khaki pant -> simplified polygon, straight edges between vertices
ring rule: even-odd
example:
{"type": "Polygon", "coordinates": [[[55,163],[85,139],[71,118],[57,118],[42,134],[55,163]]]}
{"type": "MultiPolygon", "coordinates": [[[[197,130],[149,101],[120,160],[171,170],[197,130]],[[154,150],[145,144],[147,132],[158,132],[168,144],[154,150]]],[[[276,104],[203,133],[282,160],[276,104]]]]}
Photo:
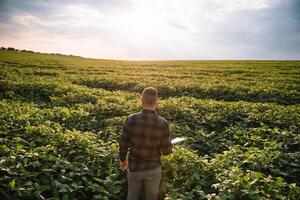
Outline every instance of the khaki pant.
{"type": "Polygon", "coordinates": [[[156,168],[148,170],[142,171],[132,172],[128,170],[127,176],[128,180],[128,193],[127,200],[138,200],[141,192],[142,187],[143,183],[145,187],[145,195],[147,200],[157,200],[158,196],[158,190],[160,182],[161,176],[161,166],[156,168]]]}

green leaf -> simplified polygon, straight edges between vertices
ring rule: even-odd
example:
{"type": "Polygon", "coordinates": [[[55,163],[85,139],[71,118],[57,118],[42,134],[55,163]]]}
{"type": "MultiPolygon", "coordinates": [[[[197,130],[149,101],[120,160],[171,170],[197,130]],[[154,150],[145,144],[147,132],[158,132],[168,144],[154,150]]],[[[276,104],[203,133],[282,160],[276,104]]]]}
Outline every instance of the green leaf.
{"type": "Polygon", "coordinates": [[[16,188],[15,187],[15,179],[14,179],[9,183],[9,187],[12,189],[16,188]]]}
{"type": "Polygon", "coordinates": [[[100,194],[96,195],[94,195],[93,198],[96,199],[102,199],[102,195],[100,194]]]}
{"type": "Polygon", "coordinates": [[[279,186],[283,185],[283,180],[284,182],[283,178],[279,177],[276,181],[275,183],[279,186]]]}
{"type": "Polygon", "coordinates": [[[63,200],[68,200],[69,198],[67,194],[66,194],[63,196],[63,200]]]}

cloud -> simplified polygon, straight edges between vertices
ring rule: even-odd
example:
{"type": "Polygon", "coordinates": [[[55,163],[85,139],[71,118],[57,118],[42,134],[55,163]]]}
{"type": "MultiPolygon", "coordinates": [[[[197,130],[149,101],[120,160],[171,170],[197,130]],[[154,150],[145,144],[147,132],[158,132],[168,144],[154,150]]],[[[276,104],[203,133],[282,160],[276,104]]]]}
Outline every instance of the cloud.
{"type": "Polygon", "coordinates": [[[168,0],[164,1],[154,0],[129,0],[125,1],[113,0],[97,0],[39,1],[0,0],[0,43],[3,45],[49,52],[58,52],[70,54],[76,54],[90,57],[124,59],[215,59],[284,58],[299,58],[300,46],[299,28],[300,17],[295,11],[296,0],[193,0],[184,2],[180,0],[168,0]]]}
{"type": "Polygon", "coordinates": [[[227,1],[219,0],[214,0],[211,2],[216,8],[218,8],[213,10],[210,17],[215,21],[222,21],[227,17],[237,12],[244,11],[255,11],[263,9],[266,9],[277,6],[285,2],[282,0],[250,0],[252,1],[246,0],[225,0],[227,1]]]}
{"type": "Polygon", "coordinates": [[[47,24],[38,18],[34,16],[27,13],[24,14],[18,15],[16,15],[11,17],[11,22],[16,24],[19,25],[27,27],[29,26],[36,25],[43,25],[47,24]]]}

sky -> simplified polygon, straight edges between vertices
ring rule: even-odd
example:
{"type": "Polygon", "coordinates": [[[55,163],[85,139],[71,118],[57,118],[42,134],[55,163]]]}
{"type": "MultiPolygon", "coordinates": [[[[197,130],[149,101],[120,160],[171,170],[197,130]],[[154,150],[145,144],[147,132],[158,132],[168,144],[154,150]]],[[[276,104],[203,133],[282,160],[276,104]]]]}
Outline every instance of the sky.
{"type": "Polygon", "coordinates": [[[220,60],[229,59],[300,59],[300,0],[64,0],[0,0],[0,46],[44,52],[70,54],[93,58],[112,59],[147,60],[204,60],[216,59],[220,60]]]}

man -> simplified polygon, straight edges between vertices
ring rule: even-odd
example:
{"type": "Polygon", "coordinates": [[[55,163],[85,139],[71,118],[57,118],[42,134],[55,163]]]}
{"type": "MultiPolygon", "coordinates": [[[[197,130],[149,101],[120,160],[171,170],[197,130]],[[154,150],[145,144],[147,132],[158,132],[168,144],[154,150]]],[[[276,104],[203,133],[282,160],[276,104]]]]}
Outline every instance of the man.
{"type": "Polygon", "coordinates": [[[127,171],[128,187],[128,193],[127,200],[138,200],[141,191],[143,183],[145,187],[146,199],[149,200],[156,200],[158,196],[158,192],[161,176],[161,155],[169,155],[172,151],[171,136],[169,124],[165,119],[158,115],[155,109],[158,99],[158,93],[156,88],[149,87],[144,89],[141,96],[141,100],[143,109],[139,112],[131,115],[124,122],[119,142],[119,151],[121,163],[120,166],[124,171],[129,165],[129,170],[127,171]],[[128,150],[129,148],[128,163],[126,160],[128,150]]]}

